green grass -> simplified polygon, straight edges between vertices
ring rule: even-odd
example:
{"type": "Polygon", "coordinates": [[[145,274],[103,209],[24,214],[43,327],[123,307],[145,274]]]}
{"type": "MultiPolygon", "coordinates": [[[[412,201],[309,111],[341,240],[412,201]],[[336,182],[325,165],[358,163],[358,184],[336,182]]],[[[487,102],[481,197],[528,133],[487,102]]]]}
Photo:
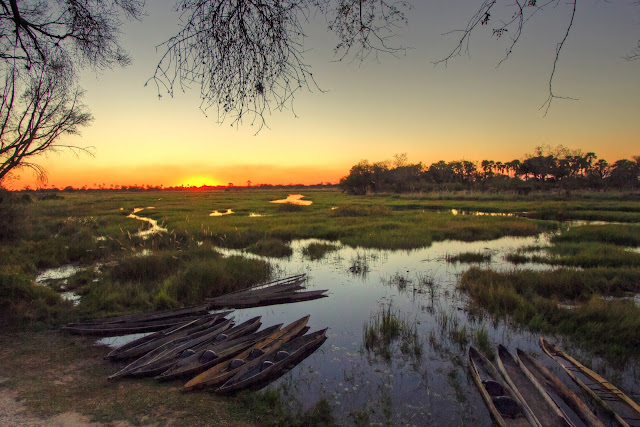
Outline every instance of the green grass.
{"type": "Polygon", "coordinates": [[[618,295],[621,290],[640,292],[640,284],[636,280],[640,272],[636,270],[630,271],[605,269],[573,270],[558,270],[550,272],[535,272],[529,271],[501,273],[473,268],[463,274],[459,286],[469,294],[473,302],[497,317],[506,317],[535,331],[563,334],[607,357],[617,359],[636,355],[640,346],[640,309],[633,302],[622,300],[605,301],[600,295],[618,295]],[[577,302],[573,309],[563,308],[559,303],[567,300],[577,302]]]}
{"type": "Polygon", "coordinates": [[[402,354],[418,357],[422,354],[422,346],[417,331],[417,324],[406,319],[401,319],[396,311],[392,309],[392,305],[390,303],[385,309],[384,305],[379,312],[363,325],[363,342],[366,350],[370,351],[388,361],[390,361],[393,355],[395,343],[399,343],[399,348],[402,354]]]}
{"type": "Polygon", "coordinates": [[[285,242],[276,238],[266,238],[258,241],[246,249],[249,252],[259,255],[270,257],[282,258],[291,256],[293,252],[290,246],[285,242]]]}
{"type": "Polygon", "coordinates": [[[465,252],[454,255],[446,255],[445,260],[450,263],[458,262],[461,263],[485,263],[491,261],[491,254],[486,253],[474,252],[465,252]]]}
{"type": "Polygon", "coordinates": [[[640,226],[616,224],[608,224],[606,225],[588,225],[577,227],[572,227],[567,230],[563,230],[561,234],[557,235],[552,238],[552,242],[557,243],[563,242],[578,243],[594,242],[633,247],[640,247],[640,226]]]}
{"type": "Polygon", "coordinates": [[[338,246],[333,244],[321,243],[311,243],[302,249],[302,254],[310,260],[319,260],[325,257],[327,253],[338,250],[338,246]]]}

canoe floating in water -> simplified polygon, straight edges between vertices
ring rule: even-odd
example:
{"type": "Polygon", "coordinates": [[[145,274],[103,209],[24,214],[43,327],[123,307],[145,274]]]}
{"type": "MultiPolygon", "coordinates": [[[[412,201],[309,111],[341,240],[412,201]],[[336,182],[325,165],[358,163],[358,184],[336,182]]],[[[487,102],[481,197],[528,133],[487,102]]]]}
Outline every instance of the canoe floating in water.
{"type": "Polygon", "coordinates": [[[491,362],[473,347],[469,347],[468,364],[472,376],[495,422],[501,427],[512,426],[527,426],[532,425],[537,427],[541,426],[525,402],[521,401],[508,384],[504,382],[501,376],[491,362]]]}
{"type": "Polygon", "coordinates": [[[526,402],[529,407],[532,411],[542,426],[549,426],[574,427],[574,425],[556,404],[534,377],[523,367],[519,360],[502,345],[498,345],[498,356],[497,360],[498,368],[506,381],[520,400],[526,402]]]}
{"type": "Polygon", "coordinates": [[[304,287],[302,284],[305,280],[306,275],[302,274],[281,279],[261,284],[248,289],[227,294],[213,298],[208,298],[207,301],[210,309],[233,308],[247,308],[271,305],[291,303],[306,301],[326,297],[327,290],[315,290],[300,292],[304,287]]]}
{"type": "Polygon", "coordinates": [[[522,366],[538,380],[539,384],[543,386],[548,393],[554,393],[565,402],[570,409],[588,426],[593,427],[604,427],[604,424],[594,415],[586,404],[558,378],[543,365],[529,354],[517,348],[517,354],[522,366]]]}
{"type": "Polygon", "coordinates": [[[191,391],[207,387],[215,387],[225,383],[230,378],[240,371],[242,367],[252,362],[264,354],[276,351],[284,344],[290,340],[304,333],[309,329],[306,326],[310,316],[307,315],[286,326],[235,357],[234,360],[221,363],[212,367],[194,378],[185,384],[183,391],[191,391]]]}
{"type": "Polygon", "coordinates": [[[292,367],[295,366],[311,354],[321,346],[326,339],[326,334],[327,328],[297,338],[281,346],[279,350],[270,352],[243,366],[237,374],[232,377],[217,390],[216,393],[227,393],[232,392],[250,387],[264,386],[268,381],[278,377],[292,367]]]}
{"type": "Polygon", "coordinates": [[[597,402],[604,408],[611,413],[620,424],[624,426],[640,426],[640,406],[615,386],[595,372],[583,365],[578,361],[551,343],[540,337],[540,344],[545,353],[557,362],[577,384],[581,387],[597,402]]]}

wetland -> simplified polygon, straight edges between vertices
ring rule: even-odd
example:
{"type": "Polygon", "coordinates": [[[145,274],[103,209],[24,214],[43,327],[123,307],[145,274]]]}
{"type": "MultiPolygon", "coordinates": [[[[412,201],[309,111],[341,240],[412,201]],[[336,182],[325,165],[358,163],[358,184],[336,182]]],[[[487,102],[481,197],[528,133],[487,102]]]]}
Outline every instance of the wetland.
{"type": "MultiPolygon", "coordinates": [[[[379,423],[397,425],[491,425],[491,419],[467,371],[466,352],[471,344],[491,357],[498,344],[528,351],[563,379],[561,371],[538,348],[538,337],[543,333],[634,397],[639,393],[640,309],[636,303],[640,288],[640,198],[633,194],[612,193],[501,195],[462,193],[352,196],[333,190],[303,190],[304,199],[312,204],[270,203],[290,199],[285,191],[241,190],[230,192],[67,192],[60,198],[16,204],[21,213],[20,234],[1,240],[0,283],[5,349],[2,356],[10,379],[2,385],[16,391],[32,410],[48,415],[71,410],[107,422],[123,419],[144,423],[142,396],[124,405],[121,416],[109,403],[102,403],[97,411],[88,409],[87,399],[95,400],[111,386],[103,378],[111,366],[89,358],[105,353],[117,340],[87,341],[55,332],[58,325],[74,320],[189,305],[272,278],[306,273],[308,289],[328,289],[330,297],[302,303],[236,310],[237,322],[262,314],[264,326],[287,323],[310,313],[312,329],[329,327],[328,339],[322,348],[262,392],[224,399],[205,393],[177,394],[177,384],[162,386],[125,382],[116,387],[122,395],[128,386],[147,396],[165,389],[173,401],[199,409],[209,400],[233,423],[297,424],[323,414],[342,425],[379,423]],[[90,364],[77,384],[62,386],[22,374],[25,362],[11,357],[28,352],[26,340],[41,341],[53,335],[48,353],[66,347],[74,365],[90,364]],[[35,391],[73,395],[54,406],[35,391]],[[231,212],[235,214],[211,217],[210,212],[231,212]],[[155,206],[138,212],[139,206],[155,206]]],[[[179,412],[153,415],[159,419],[206,424],[205,418],[179,412]]],[[[64,364],[49,353],[47,373],[64,364]]]]}

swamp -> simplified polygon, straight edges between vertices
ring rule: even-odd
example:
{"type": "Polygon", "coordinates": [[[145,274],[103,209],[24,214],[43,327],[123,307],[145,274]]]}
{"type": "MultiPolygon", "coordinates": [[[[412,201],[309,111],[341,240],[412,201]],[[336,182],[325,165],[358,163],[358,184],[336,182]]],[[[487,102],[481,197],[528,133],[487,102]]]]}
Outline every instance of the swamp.
{"type": "Polygon", "coordinates": [[[55,193],[55,197],[32,192],[2,194],[0,239],[0,362],[5,368],[0,376],[0,388],[16,396],[33,416],[50,417],[71,411],[98,422],[112,422],[208,425],[214,414],[225,425],[491,425],[491,418],[469,374],[466,355],[471,344],[491,359],[500,345],[529,352],[579,394],[579,390],[537,344],[542,334],[638,401],[640,380],[640,194],[615,192],[532,193],[525,195],[465,192],[443,193],[348,195],[334,189],[263,190],[246,188],[229,191],[84,191],[55,193]],[[181,381],[159,384],[149,380],[109,382],[104,378],[118,370],[101,357],[131,337],[94,339],[67,335],[59,328],[66,323],[101,317],[197,305],[211,298],[269,280],[306,273],[306,289],[328,289],[328,297],[306,302],[234,310],[237,323],[261,315],[265,326],[291,322],[308,314],[312,330],[328,327],[327,340],[313,355],[263,390],[223,398],[207,392],[180,393],[181,381]]]}

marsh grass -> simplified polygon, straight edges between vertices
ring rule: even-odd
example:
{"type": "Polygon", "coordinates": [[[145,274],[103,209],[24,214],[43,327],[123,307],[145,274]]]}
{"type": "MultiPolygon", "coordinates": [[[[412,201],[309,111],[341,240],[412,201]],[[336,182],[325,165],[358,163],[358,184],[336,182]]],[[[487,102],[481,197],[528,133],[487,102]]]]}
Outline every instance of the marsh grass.
{"type": "Polygon", "coordinates": [[[398,313],[390,304],[386,306],[382,306],[381,310],[363,325],[363,339],[365,350],[370,351],[388,361],[390,361],[393,355],[394,344],[399,342],[399,348],[402,354],[409,355],[416,358],[420,357],[422,353],[422,347],[417,330],[417,323],[400,318],[398,313]]]}
{"type": "Polygon", "coordinates": [[[445,260],[450,263],[456,263],[454,262],[465,263],[487,263],[491,261],[491,254],[478,252],[464,252],[454,255],[445,254],[445,260]]]}
{"type": "Polygon", "coordinates": [[[302,251],[303,256],[307,257],[308,259],[313,261],[322,259],[330,252],[338,250],[338,246],[333,244],[323,243],[311,243],[303,248],[302,251]]]}
{"type": "Polygon", "coordinates": [[[264,238],[245,249],[249,252],[259,255],[268,257],[281,258],[290,257],[293,252],[288,243],[276,238],[264,238]]]}
{"type": "Polygon", "coordinates": [[[636,247],[640,246],[640,226],[616,224],[607,224],[605,225],[586,225],[578,227],[573,227],[563,230],[560,234],[556,235],[551,239],[553,243],[567,242],[576,243],[596,242],[622,246],[636,247]]]}
{"type": "Polygon", "coordinates": [[[502,273],[472,268],[463,275],[459,286],[469,294],[473,302],[498,317],[508,317],[517,323],[535,331],[564,334],[613,360],[620,360],[632,355],[637,355],[640,348],[640,309],[633,302],[621,300],[604,300],[600,295],[614,295],[625,289],[638,291],[639,285],[633,278],[637,278],[638,271],[626,272],[619,270],[599,269],[540,272],[529,271],[502,273]],[[564,308],[558,301],[572,300],[577,304],[571,309],[564,308]]]}

